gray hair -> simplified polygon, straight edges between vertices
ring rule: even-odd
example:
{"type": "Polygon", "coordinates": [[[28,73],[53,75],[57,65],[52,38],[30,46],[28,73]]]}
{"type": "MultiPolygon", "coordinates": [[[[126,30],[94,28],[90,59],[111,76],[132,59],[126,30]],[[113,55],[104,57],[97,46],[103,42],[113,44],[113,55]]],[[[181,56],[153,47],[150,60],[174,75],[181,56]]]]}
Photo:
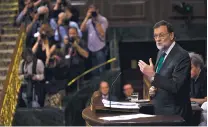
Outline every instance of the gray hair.
{"type": "Polygon", "coordinates": [[[202,69],[204,67],[204,63],[203,58],[202,56],[196,53],[192,52],[190,52],[189,55],[191,59],[191,62],[194,66],[199,67],[202,69]]]}

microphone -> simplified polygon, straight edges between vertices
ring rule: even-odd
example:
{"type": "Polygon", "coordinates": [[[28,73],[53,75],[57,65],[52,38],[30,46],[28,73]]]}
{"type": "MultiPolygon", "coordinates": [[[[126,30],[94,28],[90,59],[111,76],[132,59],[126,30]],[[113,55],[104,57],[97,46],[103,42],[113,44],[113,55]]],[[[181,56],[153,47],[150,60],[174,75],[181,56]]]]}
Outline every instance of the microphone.
{"type": "Polygon", "coordinates": [[[111,91],[114,85],[114,84],[120,76],[122,72],[120,72],[117,76],[115,80],[113,82],[111,86],[109,91],[109,95],[110,107],[110,112],[111,110],[111,92],[113,91],[111,91]]]}

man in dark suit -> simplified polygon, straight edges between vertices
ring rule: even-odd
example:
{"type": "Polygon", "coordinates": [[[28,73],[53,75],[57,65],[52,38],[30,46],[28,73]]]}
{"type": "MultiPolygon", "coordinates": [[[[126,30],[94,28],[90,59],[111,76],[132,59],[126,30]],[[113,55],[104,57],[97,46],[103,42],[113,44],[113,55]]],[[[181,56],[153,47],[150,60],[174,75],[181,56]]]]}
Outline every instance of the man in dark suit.
{"type": "Polygon", "coordinates": [[[154,106],[155,114],[158,115],[178,115],[182,116],[188,125],[190,122],[192,112],[190,100],[189,96],[190,90],[190,75],[191,63],[189,55],[187,51],[186,51],[175,42],[174,38],[174,32],[171,24],[163,20],[154,25],[154,37],[156,45],[159,50],[157,57],[156,65],[155,68],[150,57],[149,61],[149,65],[141,60],[138,62],[141,72],[149,78],[151,82],[152,86],[150,89],[150,94],[152,97],[152,101],[154,106]]]}
{"type": "Polygon", "coordinates": [[[114,101],[115,101],[118,99],[114,96],[112,94],[110,98],[109,96],[109,86],[108,82],[104,81],[101,81],[99,89],[100,95],[101,93],[101,98],[104,99],[114,101]]]}

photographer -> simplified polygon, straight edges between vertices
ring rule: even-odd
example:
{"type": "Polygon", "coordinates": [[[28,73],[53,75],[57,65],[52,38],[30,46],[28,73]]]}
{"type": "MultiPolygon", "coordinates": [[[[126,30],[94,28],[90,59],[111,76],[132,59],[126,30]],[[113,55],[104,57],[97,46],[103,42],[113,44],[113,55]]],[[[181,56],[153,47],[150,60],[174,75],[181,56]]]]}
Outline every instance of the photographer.
{"type": "Polygon", "coordinates": [[[46,66],[48,66],[51,55],[55,50],[56,48],[56,43],[54,39],[53,31],[48,24],[43,24],[40,29],[37,41],[36,42],[32,49],[33,53],[35,53],[37,57],[38,58],[42,60],[46,66]]]}
{"type": "Polygon", "coordinates": [[[22,55],[23,60],[21,62],[19,69],[19,76],[21,80],[24,80],[20,89],[19,96],[18,106],[21,107],[39,107],[39,105],[43,106],[44,99],[43,92],[43,88],[41,84],[40,84],[44,79],[44,66],[43,62],[35,57],[31,49],[26,48],[23,52],[22,55]],[[34,100],[37,103],[35,104],[34,105],[34,100]],[[32,93],[34,92],[35,94],[32,93]]]}
{"type": "Polygon", "coordinates": [[[62,12],[58,15],[58,19],[56,23],[55,19],[51,19],[50,24],[55,31],[55,40],[61,42],[60,46],[63,47],[64,43],[64,39],[67,35],[67,29],[70,27],[74,27],[76,28],[78,32],[78,36],[81,38],[82,37],[82,33],[78,26],[77,22],[74,21],[78,21],[79,15],[78,11],[74,8],[66,7],[65,12],[62,12]]]}
{"type": "Polygon", "coordinates": [[[49,11],[47,7],[41,6],[43,7],[39,7],[37,10],[37,13],[35,13],[31,16],[33,16],[33,19],[31,23],[26,27],[27,36],[26,43],[27,41],[26,46],[26,47],[31,48],[32,48],[36,40],[34,36],[35,36],[35,32],[36,34],[39,30],[42,24],[45,24],[49,22],[49,11]]]}
{"type": "Polygon", "coordinates": [[[34,8],[32,0],[25,0],[24,3],[25,6],[23,10],[21,11],[16,20],[16,25],[20,25],[23,21],[24,22],[26,26],[32,21],[32,16],[34,12],[34,8]]]}
{"type": "MultiPolygon", "coordinates": [[[[68,31],[69,35],[69,38],[65,38],[64,40],[64,44],[65,44],[63,48],[62,48],[64,52],[65,60],[68,66],[68,70],[69,74],[68,75],[69,79],[68,80],[70,81],[77,76],[84,72],[85,67],[84,66],[84,62],[87,57],[88,59],[89,54],[87,50],[87,48],[84,42],[79,38],[77,30],[75,27],[70,27],[68,31]]],[[[73,91],[75,86],[76,88],[76,85],[74,84],[72,84],[72,86],[67,88],[66,92],[69,93],[72,89],[73,91]]]]}
{"type": "MultiPolygon", "coordinates": [[[[95,66],[105,62],[106,60],[106,48],[105,37],[106,31],[108,27],[108,22],[106,18],[100,14],[99,13],[98,8],[94,5],[90,5],[88,9],[87,15],[86,16],[82,24],[81,25],[81,31],[83,32],[87,30],[88,32],[88,49],[89,49],[91,54],[92,66],[95,66]]],[[[99,73],[103,72],[105,68],[105,66],[103,66],[98,69],[100,70],[95,70],[94,72],[95,74],[93,75],[97,75],[99,71],[99,73]]]]}

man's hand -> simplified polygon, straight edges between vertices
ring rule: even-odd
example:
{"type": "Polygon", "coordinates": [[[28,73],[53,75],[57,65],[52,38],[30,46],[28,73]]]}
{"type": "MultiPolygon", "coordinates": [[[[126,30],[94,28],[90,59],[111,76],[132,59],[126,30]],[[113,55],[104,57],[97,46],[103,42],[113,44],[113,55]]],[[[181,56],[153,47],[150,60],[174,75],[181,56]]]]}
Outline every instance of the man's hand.
{"type": "Polygon", "coordinates": [[[149,95],[152,97],[154,97],[156,93],[157,89],[153,86],[151,86],[149,90],[149,95]]]}
{"type": "Polygon", "coordinates": [[[86,18],[90,18],[91,16],[91,14],[92,12],[90,8],[87,12],[86,18]]]}
{"type": "Polygon", "coordinates": [[[57,0],[56,2],[57,4],[61,4],[62,2],[62,0],[57,0]]]}
{"type": "Polygon", "coordinates": [[[149,77],[149,78],[154,77],[155,73],[154,68],[154,66],[152,62],[152,60],[150,57],[149,61],[150,65],[146,64],[144,61],[140,60],[139,59],[138,66],[139,66],[142,73],[149,77]]]}
{"type": "Polygon", "coordinates": [[[72,42],[72,45],[75,49],[78,45],[76,40],[73,44],[72,42]]]}
{"type": "Polygon", "coordinates": [[[39,15],[40,14],[36,13],[33,18],[33,21],[37,21],[39,19],[39,15]]]}
{"type": "Polygon", "coordinates": [[[58,25],[62,25],[63,24],[63,20],[66,18],[66,14],[63,12],[61,12],[58,16],[58,25]]]}
{"type": "Polygon", "coordinates": [[[28,5],[26,5],[23,10],[24,15],[27,13],[28,9],[28,5]]]}

